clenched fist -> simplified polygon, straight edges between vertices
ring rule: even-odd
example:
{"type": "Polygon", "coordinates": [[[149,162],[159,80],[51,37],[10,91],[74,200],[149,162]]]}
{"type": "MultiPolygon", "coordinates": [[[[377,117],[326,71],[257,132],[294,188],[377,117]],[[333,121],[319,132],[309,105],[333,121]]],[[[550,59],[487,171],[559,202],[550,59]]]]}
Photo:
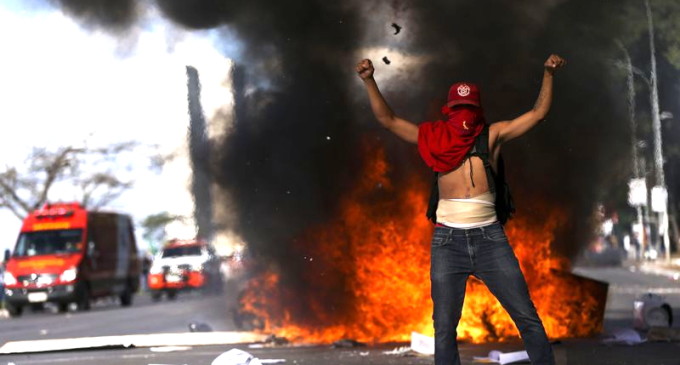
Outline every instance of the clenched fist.
{"type": "Polygon", "coordinates": [[[373,77],[374,71],[374,67],[370,59],[364,59],[358,63],[356,67],[356,71],[361,79],[364,80],[368,79],[373,77]]]}
{"type": "Polygon", "coordinates": [[[556,69],[560,68],[566,65],[566,60],[565,60],[561,57],[560,56],[555,54],[551,54],[547,60],[545,61],[544,66],[545,70],[552,74],[554,73],[556,69]]]}

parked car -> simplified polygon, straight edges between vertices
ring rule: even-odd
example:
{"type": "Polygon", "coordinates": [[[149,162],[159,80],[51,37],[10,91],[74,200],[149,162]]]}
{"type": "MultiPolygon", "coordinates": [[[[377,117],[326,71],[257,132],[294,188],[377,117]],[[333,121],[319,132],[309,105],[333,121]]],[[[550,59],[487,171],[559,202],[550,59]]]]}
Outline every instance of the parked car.
{"type": "Polygon", "coordinates": [[[6,308],[11,316],[20,316],[25,305],[37,307],[47,302],[57,303],[59,311],[67,311],[70,303],[75,303],[80,310],[89,310],[91,299],[106,296],[118,296],[123,307],[131,305],[133,297],[139,286],[140,266],[137,257],[137,249],[131,218],[127,215],[115,213],[88,211],[77,203],[61,203],[57,204],[46,204],[41,208],[32,212],[25,218],[14,250],[8,258],[3,276],[5,287],[5,300],[6,308]]]}
{"type": "Polygon", "coordinates": [[[210,244],[201,240],[170,240],[156,256],[149,271],[147,282],[153,300],[160,300],[164,294],[170,299],[174,299],[178,292],[199,289],[209,292],[218,292],[222,290],[223,282],[220,269],[221,261],[210,244]]]}

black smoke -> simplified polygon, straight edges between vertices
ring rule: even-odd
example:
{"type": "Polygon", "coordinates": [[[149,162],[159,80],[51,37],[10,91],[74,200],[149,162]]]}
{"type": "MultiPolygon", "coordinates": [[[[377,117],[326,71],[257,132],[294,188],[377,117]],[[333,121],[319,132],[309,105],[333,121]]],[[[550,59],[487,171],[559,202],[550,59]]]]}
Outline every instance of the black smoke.
{"type": "Polygon", "coordinates": [[[113,32],[124,30],[132,26],[138,20],[140,9],[138,0],[49,0],[64,10],[68,14],[78,19],[88,27],[97,28],[103,28],[113,32]]]}
{"type": "MultiPolygon", "coordinates": [[[[557,206],[563,213],[554,247],[571,257],[588,242],[593,228],[589,217],[596,203],[621,190],[630,174],[624,79],[613,69],[612,60],[618,57],[614,40],[629,30],[619,1],[564,0],[522,1],[489,0],[479,1],[391,1],[384,7],[351,1],[300,0],[294,1],[254,0],[159,0],[155,2],[166,17],[189,29],[221,28],[234,33],[245,44],[234,71],[236,99],[234,129],[213,151],[219,162],[214,164],[213,179],[235,199],[239,217],[237,229],[245,237],[253,254],[262,260],[288,270],[287,279],[295,285],[301,269],[299,252],[291,250],[296,237],[310,225],[333,219],[335,208],[353,181],[359,180],[363,157],[358,146],[363,135],[377,135],[376,143],[385,143],[391,159],[395,184],[403,183],[405,176],[417,172],[430,179],[413,150],[378,128],[371,115],[360,84],[352,69],[364,47],[390,45],[426,60],[417,70],[405,70],[404,83],[385,92],[396,112],[416,122],[437,117],[435,110],[444,102],[448,86],[459,79],[479,83],[488,121],[512,119],[531,108],[539,91],[543,62],[552,52],[564,56],[569,64],[556,75],[554,105],[546,122],[504,149],[508,177],[520,214],[540,220],[548,208],[557,206]],[[371,20],[380,15],[387,20],[381,27],[371,20]],[[402,25],[401,33],[395,35],[391,23],[402,25]]],[[[135,1],[61,1],[71,14],[97,19],[102,24],[127,24],[134,19],[135,1]],[[104,4],[117,4],[106,11],[104,4]]],[[[390,66],[375,60],[378,71],[401,66],[393,58],[390,66]]]]}

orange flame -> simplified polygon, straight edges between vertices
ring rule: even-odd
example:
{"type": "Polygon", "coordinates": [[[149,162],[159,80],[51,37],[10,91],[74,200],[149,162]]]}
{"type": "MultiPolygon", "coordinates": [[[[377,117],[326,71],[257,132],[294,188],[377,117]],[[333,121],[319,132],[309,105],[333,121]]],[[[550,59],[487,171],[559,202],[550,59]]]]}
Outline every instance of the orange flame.
{"type": "MultiPolygon", "coordinates": [[[[312,228],[297,240],[293,252],[305,257],[304,267],[298,268],[304,280],[304,288],[292,288],[280,271],[273,269],[250,281],[241,303],[244,312],[250,313],[263,321],[263,330],[296,341],[323,343],[345,338],[368,342],[408,341],[412,331],[433,335],[429,272],[429,242],[433,227],[425,218],[427,185],[413,177],[403,187],[395,188],[388,178],[388,168],[382,148],[366,154],[376,156],[369,162],[356,187],[349,192],[340,209],[337,220],[312,228]],[[328,295],[337,300],[329,304],[328,295]]],[[[568,269],[568,261],[553,257],[550,247],[553,232],[561,218],[557,211],[546,212],[541,222],[522,217],[514,218],[505,229],[524,272],[535,304],[550,337],[555,338],[586,336],[601,330],[593,319],[597,314],[582,308],[598,308],[597,299],[586,289],[558,271],[568,269]]],[[[497,341],[517,337],[518,333],[512,321],[498,302],[480,281],[471,278],[468,283],[462,318],[458,328],[459,339],[475,342],[497,341]]]]}

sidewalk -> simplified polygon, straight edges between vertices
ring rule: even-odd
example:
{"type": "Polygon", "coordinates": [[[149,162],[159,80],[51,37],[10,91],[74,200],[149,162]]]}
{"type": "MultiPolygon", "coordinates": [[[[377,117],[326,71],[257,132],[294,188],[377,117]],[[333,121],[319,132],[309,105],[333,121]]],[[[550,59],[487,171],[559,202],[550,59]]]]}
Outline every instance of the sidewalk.
{"type": "Polygon", "coordinates": [[[659,259],[655,261],[644,261],[637,263],[636,267],[637,266],[641,272],[658,275],[670,278],[674,280],[680,280],[680,256],[672,256],[670,261],[666,261],[665,259],[659,259]]]}

